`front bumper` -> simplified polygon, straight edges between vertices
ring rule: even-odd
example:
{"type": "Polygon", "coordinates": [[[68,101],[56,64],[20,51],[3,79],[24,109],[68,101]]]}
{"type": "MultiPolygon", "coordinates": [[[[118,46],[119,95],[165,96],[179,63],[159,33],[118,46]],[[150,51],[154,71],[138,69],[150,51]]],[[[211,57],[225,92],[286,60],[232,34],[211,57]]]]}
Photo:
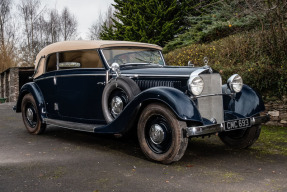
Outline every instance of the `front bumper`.
{"type": "MultiPolygon", "coordinates": [[[[187,137],[194,136],[198,136],[211,134],[219,132],[227,131],[225,128],[225,122],[224,122],[220,124],[207,125],[205,126],[187,127],[186,130],[186,135],[187,137]]],[[[263,123],[265,123],[270,120],[270,116],[268,115],[264,115],[266,116],[251,117],[251,126],[256,125],[263,123]]]]}

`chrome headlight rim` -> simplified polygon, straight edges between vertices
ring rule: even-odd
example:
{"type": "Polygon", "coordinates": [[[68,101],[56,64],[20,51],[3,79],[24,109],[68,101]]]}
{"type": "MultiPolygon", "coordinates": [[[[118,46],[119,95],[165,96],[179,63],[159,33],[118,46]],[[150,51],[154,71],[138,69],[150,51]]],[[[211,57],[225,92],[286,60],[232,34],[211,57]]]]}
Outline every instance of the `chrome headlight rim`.
{"type": "Polygon", "coordinates": [[[204,82],[202,78],[200,76],[196,75],[192,76],[191,75],[188,81],[188,90],[195,96],[197,96],[201,94],[203,90],[204,86],[204,82]]]}
{"type": "Polygon", "coordinates": [[[243,80],[241,76],[237,74],[232,75],[228,80],[227,82],[228,88],[232,91],[230,92],[236,93],[240,92],[242,90],[243,84],[243,80]]]}

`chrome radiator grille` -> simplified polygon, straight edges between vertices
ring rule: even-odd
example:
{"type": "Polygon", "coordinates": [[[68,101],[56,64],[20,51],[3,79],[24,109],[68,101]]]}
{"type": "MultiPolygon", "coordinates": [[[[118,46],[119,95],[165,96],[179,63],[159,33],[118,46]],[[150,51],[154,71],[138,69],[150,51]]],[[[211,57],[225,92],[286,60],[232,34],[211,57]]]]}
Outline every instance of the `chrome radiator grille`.
{"type": "Polygon", "coordinates": [[[222,95],[208,96],[204,97],[200,97],[200,96],[216,94],[222,94],[222,83],[221,76],[218,74],[202,74],[199,76],[203,79],[204,83],[204,88],[202,94],[199,96],[198,101],[198,108],[200,112],[202,117],[210,120],[214,117],[216,119],[217,123],[221,123],[224,121],[224,117],[223,102],[222,95]]]}
{"type": "Polygon", "coordinates": [[[135,81],[138,85],[141,90],[143,90],[153,87],[163,86],[170,87],[178,88],[178,90],[181,86],[181,81],[172,81],[156,80],[135,80],[135,81]]]}

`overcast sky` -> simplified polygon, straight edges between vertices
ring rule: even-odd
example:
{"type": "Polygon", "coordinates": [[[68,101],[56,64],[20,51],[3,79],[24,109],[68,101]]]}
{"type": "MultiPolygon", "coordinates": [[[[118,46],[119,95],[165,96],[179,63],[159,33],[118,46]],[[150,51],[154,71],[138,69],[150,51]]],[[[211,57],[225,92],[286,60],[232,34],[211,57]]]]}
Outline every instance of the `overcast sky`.
{"type": "MultiPolygon", "coordinates": [[[[47,8],[57,8],[60,14],[64,7],[68,7],[68,8],[72,14],[74,14],[78,21],[78,36],[83,38],[85,40],[88,32],[88,28],[92,26],[91,25],[97,21],[98,16],[101,11],[102,14],[106,13],[108,6],[112,4],[115,1],[111,0],[40,0],[42,8],[45,4],[47,8]]],[[[14,3],[17,4],[21,1],[19,0],[14,0],[14,3]]]]}

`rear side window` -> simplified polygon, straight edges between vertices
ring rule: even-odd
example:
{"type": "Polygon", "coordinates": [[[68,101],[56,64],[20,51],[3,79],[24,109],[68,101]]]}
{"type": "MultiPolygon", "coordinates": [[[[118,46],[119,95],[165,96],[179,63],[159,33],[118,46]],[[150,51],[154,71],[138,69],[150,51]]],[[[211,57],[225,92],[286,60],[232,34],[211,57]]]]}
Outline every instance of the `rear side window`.
{"type": "Polygon", "coordinates": [[[103,68],[103,65],[99,56],[98,52],[95,50],[78,50],[76,51],[72,51],[62,52],[58,53],[58,62],[57,59],[57,53],[52,54],[48,57],[47,62],[47,66],[46,70],[47,72],[59,69],[60,70],[78,68],[103,68]]]}
{"type": "Polygon", "coordinates": [[[60,69],[73,68],[103,68],[103,66],[97,51],[95,50],[83,50],[81,51],[75,51],[63,52],[59,53],[59,67],[60,69]]]}
{"type": "Polygon", "coordinates": [[[56,53],[54,53],[50,55],[47,60],[46,72],[48,72],[52,71],[57,70],[57,60],[56,53]]]}

